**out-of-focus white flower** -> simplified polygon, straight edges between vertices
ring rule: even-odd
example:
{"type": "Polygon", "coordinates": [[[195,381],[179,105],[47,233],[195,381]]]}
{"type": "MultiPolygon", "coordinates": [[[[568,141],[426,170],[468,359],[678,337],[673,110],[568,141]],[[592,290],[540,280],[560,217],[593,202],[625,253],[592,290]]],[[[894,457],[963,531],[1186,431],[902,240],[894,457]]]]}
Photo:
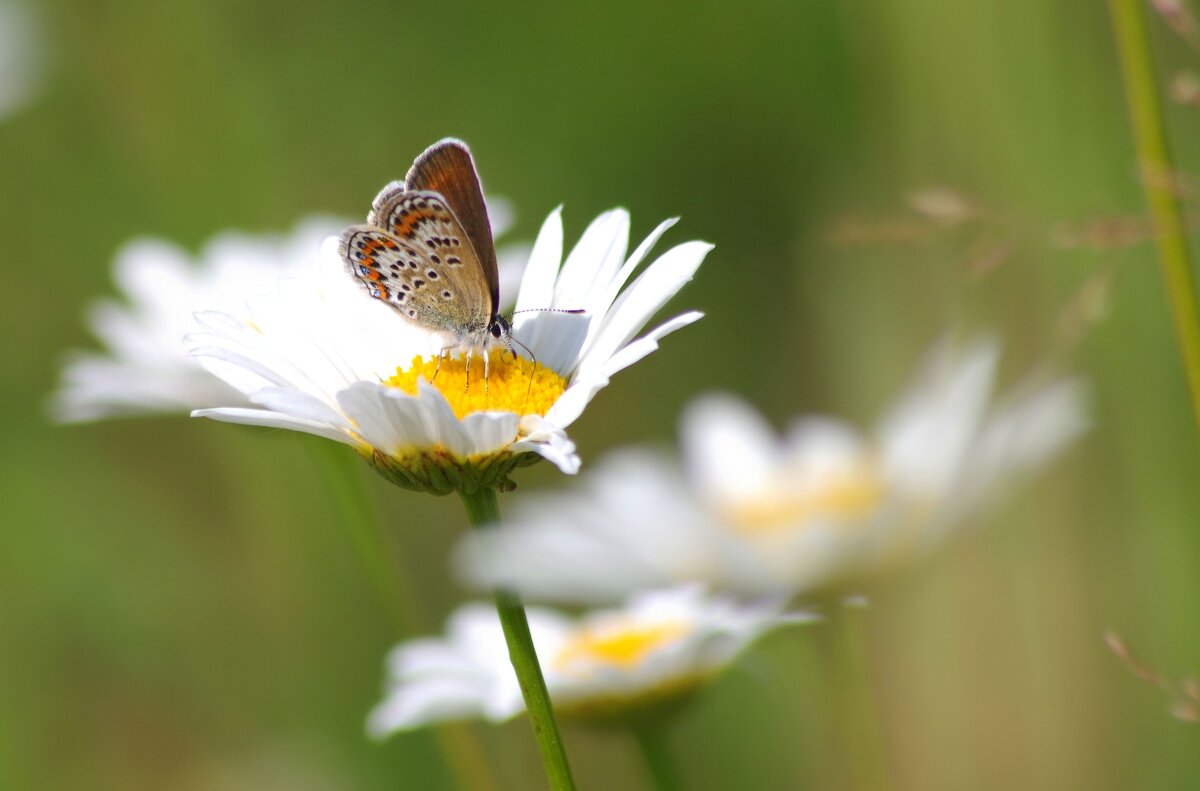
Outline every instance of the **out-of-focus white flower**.
{"type": "MultiPolygon", "coordinates": [[[[51,413],[58,421],[71,422],[160,413],[183,413],[216,403],[248,407],[252,404],[242,393],[211,374],[188,353],[183,336],[201,329],[193,315],[200,310],[218,311],[247,321],[247,301],[257,295],[277,292],[281,278],[314,279],[323,277],[322,248],[324,241],[348,225],[344,220],[316,216],[301,220],[289,234],[222,233],[209,241],[195,259],[178,246],[160,239],[140,239],[129,242],[117,253],[113,275],[126,300],[104,299],[89,307],[86,323],[105,348],[104,352],[73,352],[63,368],[61,385],[51,401],[51,413]]],[[[497,251],[501,285],[519,283],[529,254],[527,245],[504,245],[497,251]]],[[[512,210],[504,200],[488,200],[494,235],[499,236],[511,225],[512,210]]]]}
{"type": "Polygon", "coordinates": [[[998,350],[996,343],[980,342],[961,350],[939,343],[907,392],[896,402],[870,437],[833,418],[800,419],[781,439],[752,408],[729,396],[704,396],[686,411],[682,427],[684,468],[642,449],[621,451],[600,462],[580,491],[529,497],[519,502],[503,526],[466,537],[457,556],[466,579],[478,585],[513,587],[529,598],[592,603],[618,600],[630,591],[694,580],[746,594],[795,593],[854,581],[858,576],[933,547],[1015,473],[1036,468],[1078,437],[1087,425],[1080,383],[1067,379],[1029,383],[994,399],[992,393],[998,350]]]}
{"type": "MultiPolygon", "coordinates": [[[[527,609],[532,637],[555,710],[565,716],[605,719],[634,713],[673,701],[691,692],[728,665],[754,638],[779,625],[811,620],[810,615],[784,614],[779,600],[745,604],[707,594],[696,585],[634,595],[622,609],[593,612],[576,619],[546,609],[527,609]]],[[[449,719],[475,718],[502,721],[525,709],[495,608],[485,604],[467,604],[450,616],[445,637],[414,640],[398,645],[388,657],[384,700],[371,712],[367,729],[376,737],[449,719]]]]}
{"type": "Polygon", "coordinates": [[[30,4],[0,0],[0,119],[5,118],[20,108],[36,93],[45,69],[44,58],[47,48],[42,32],[42,21],[30,4]]]}
{"type": "Polygon", "coordinates": [[[259,407],[251,409],[235,406],[199,410],[194,414],[226,421],[300,430],[351,445],[397,485],[441,494],[484,486],[509,487],[508,473],[543,456],[569,474],[578,470],[579,459],[565,431],[612,375],[656,350],[660,338],[702,316],[689,311],[634,339],[650,319],[693,275],[712,246],[699,242],[685,242],[664,253],[626,287],[628,279],[673,221],[664,222],[627,258],[629,217],[623,209],[606,212],[593,222],[563,262],[561,213],[556,209],[543,224],[522,279],[513,331],[518,354],[493,349],[488,379],[476,362],[474,381],[469,383],[464,358],[442,359],[442,337],[407,321],[380,300],[370,299],[345,273],[333,239],[326,247],[324,286],[307,280],[286,282],[280,293],[252,301],[245,315],[208,311],[197,316],[205,330],[188,337],[193,356],[259,407]],[[582,315],[548,312],[519,313],[525,309],[585,310],[582,315]]]}
{"type": "Polygon", "coordinates": [[[113,275],[127,301],[102,300],[90,307],[86,323],[106,348],[105,352],[75,352],[63,368],[61,385],[53,400],[52,413],[61,421],[83,421],[127,415],[183,412],[216,402],[241,402],[244,398],[189,357],[182,338],[199,328],[192,315],[202,307],[244,314],[246,300],[256,294],[273,291],[281,277],[308,277],[316,270],[322,241],[345,226],[333,218],[313,217],[301,221],[289,235],[224,233],[209,241],[194,262],[182,248],[160,239],[140,239],[127,243],[117,254],[113,275]]]}

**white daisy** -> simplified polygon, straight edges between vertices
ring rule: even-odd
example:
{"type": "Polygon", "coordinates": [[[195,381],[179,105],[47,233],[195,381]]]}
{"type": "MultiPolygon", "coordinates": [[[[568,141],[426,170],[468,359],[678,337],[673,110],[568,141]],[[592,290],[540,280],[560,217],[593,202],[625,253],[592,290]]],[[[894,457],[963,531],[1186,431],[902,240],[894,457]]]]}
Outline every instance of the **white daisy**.
{"type": "Polygon", "coordinates": [[[354,447],[392,481],[404,487],[443,494],[482,486],[508,488],[510,471],[542,456],[569,474],[578,470],[579,460],[565,431],[612,375],[657,349],[658,339],[702,316],[688,311],[633,340],[649,320],[693,275],[712,246],[690,241],[666,251],[625,288],[631,275],[673,221],[664,222],[627,258],[629,215],[621,209],[603,214],[592,223],[566,259],[562,261],[563,230],[558,209],[546,219],[530,255],[516,302],[517,309],[585,310],[583,315],[543,312],[518,314],[512,335],[535,361],[504,350],[492,350],[487,381],[478,363],[469,385],[463,359],[440,359],[441,337],[408,322],[381,301],[370,299],[343,271],[335,239],[326,242],[321,281],[285,281],[277,294],[251,301],[244,315],[210,311],[197,316],[205,330],[188,338],[192,352],[207,368],[246,396],[257,408],[231,406],[199,410],[193,414],[231,422],[288,428],[324,436],[354,447]]]}
{"type": "MultiPolygon", "coordinates": [[[[695,585],[638,594],[621,609],[593,612],[576,619],[547,609],[530,608],[527,613],[532,636],[555,711],[560,715],[607,720],[670,703],[693,691],[724,668],[759,635],[781,624],[812,620],[808,615],[784,614],[779,600],[746,605],[707,594],[695,585]]],[[[524,710],[521,692],[511,668],[504,636],[494,608],[479,602],[460,607],[449,619],[445,637],[414,640],[398,645],[388,657],[384,700],[370,714],[367,730],[376,737],[445,720],[480,717],[498,723],[524,710]]]]}
{"type": "Polygon", "coordinates": [[[483,586],[514,588],[529,598],[592,603],[619,600],[630,591],[694,580],[741,593],[794,593],[852,580],[863,573],[933,547],[1015,473],[1036,468],[1084,432],[1086,422],[1080,383],[1063,379],[1027,385],[993,400],[992,393],[998,348],[985,341],[960,351],[943,342],[871,437],[833,418],[809,418],[798,421],[782,439],[747,405],[729,396],[703,397],[686,412],[682,426],[684,466],[642,449],[618,452],[598,464],[581,491],[529,497],[518,502],[503,526],[466,537],[457,557],[467,580],[483,586]]]}
{"type": "MultiPolygon", "coordinates": [[[[148,238],[129,242],[117,253],[113,275],[126,300],[105,299],[91,305],[86,316],[89,327],[105,348],[104,352],[73,352],[62,369],[62,381],[50,404],[52,415],[59,421],[74,422],[159,413],[183,413],[216,403],[249,407],[246,397],[207,371],[188,352],[182,338],[200,328],[193,315],[199,310],[214,310],[247,319],[245,303],[252,296],[276,291],[281,277],[310,278],[319,274],[323,240],[345,227],[346,221],[324,217],[302,219],[289,234],[222,233],[208,242],[194,260],[180,247],[164,240],[148,238]]],[[[528,247],[506,245],[498,250],[500,282],[514,287],[523,273],[528,247]]],[[[505,201],[491,198],[489,206],[494,235],[500,235],[510,225],[512,213],[505,201]]]]}

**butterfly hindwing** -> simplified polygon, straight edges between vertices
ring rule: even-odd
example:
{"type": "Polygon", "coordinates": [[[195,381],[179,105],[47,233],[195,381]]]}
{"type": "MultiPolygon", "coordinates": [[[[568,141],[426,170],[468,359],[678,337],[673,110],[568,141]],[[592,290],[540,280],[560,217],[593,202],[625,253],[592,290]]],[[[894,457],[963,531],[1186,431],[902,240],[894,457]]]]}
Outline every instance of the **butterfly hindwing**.
{"type": "Polygon", "coordinates": [[[342,235],[339,248],[348,272],[364,286],[370,295],[387,303],[409,318],[416,318],[415,308],[408,300],[411,289],[406,276],[408,267],[395,238],[375,227],[359,225],[348,228],[342,235]]]}
{"type": "Polygon", "coordinates": [[[407,318],[431,329],[469,336],[485,332],[492,315],[487,282],[464,229],[441,196],[430,192],[398,191],[386,197],[371,214],[369,224],[349,227],[342,235],[339,249],[348,271],[364,285],[370,295],[387,303],[407,318]]]}

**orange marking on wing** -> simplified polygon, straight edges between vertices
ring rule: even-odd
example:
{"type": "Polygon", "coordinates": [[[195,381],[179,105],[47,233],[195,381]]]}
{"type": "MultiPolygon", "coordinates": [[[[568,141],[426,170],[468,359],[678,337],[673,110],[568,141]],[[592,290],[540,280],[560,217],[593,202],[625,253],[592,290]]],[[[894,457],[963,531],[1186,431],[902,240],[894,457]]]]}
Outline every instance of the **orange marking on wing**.
{"type": "Polygon", "coordinates": [[[414,209],[404,214],[393,230],[394,234],[403,238],[407,238],[411,236],[413,228],[417,223],[425,219],[436,218],[437,214],[436,210],[430,208],[425,209],[414,209]]]}
{"type": "Polygon", "coordinates": [[[362,250],[363,258],[363,262],[372,269],[378,269],[378,263],[375,259],[375,252],[383,247],[383,243],[374,239],[369,239],[362,250]]]}

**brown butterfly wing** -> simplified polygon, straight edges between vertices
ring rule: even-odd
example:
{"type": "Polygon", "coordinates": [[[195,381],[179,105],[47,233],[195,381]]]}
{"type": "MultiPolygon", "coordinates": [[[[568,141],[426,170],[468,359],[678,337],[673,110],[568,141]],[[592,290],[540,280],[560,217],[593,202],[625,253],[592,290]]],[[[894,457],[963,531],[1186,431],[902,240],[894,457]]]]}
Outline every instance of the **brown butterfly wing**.
{"type": "Polygon", "coordinates": [[[416,159],[405,179],[404,186],[409,190],[433,191],[442,194],[464,229],[480,264],[490,292],[492,313],[497,313],[499,306],[499,285],[496,254],[486,207],[479,178],[470,151],[464,143],[451,137],[434,144],[416,159]]]}

